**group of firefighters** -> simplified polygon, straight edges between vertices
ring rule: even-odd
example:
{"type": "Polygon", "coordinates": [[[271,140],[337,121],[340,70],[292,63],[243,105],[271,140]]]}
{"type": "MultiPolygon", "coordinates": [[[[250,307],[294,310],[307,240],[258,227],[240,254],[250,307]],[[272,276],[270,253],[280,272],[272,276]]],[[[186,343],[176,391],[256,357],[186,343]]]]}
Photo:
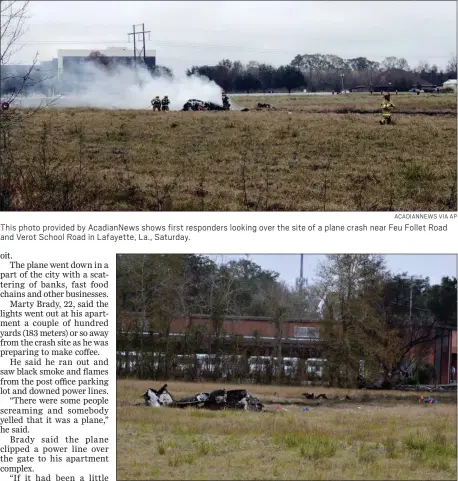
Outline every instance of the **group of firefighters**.
{"type": "Polygon", "coordinates": [[[153,111],[168,111],[169,107],[170,101],[167,95],[165,95],[161,101],[160,96],[156,96],[151,102],[152,107],[153,105],[153,111]]]}
{"type": "MultiPolygon", "coordinates": [[[[391,101],[391,96],[389,92],[382,93],[384,101],[383,99],[381,106],[382,110],[382,118],[380,121],[380,125],[392,124],[392,110],[396,107],[391,101]]],[[[159,96],[156,96],[151,102],[153,107],[153,111],[168,111],[169,107],[170,101],[166,94],[161,100],[159,96]]],[[[222,99],[223,107],[227,110],[231,109],[230,108],[229,98],[226,92],[223,91],[222,95],[222,99]]]]}
{"type": "MultiPolygon", "coordinates": [[[[162,99],[158,96],[151,100],[151,104],[153,108],[153,111],[169,111],[169,107],[170,101],[166,94],[162,99]]],[[[225,110],[230,110],[230,104],[228,95],[223,90],[222,97],[222,103],[225,110]]],[[[185,108],[185,110],[191,110],[191,106],[189,100],[184,106],[188,106],[189,103],[189,109],[185,108]]]]}

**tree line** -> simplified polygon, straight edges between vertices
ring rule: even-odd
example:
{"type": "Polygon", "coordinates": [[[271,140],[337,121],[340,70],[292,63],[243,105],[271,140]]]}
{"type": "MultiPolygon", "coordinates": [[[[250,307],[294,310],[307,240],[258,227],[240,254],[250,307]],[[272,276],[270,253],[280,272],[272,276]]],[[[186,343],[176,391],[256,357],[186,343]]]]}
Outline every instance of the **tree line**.
{"type": "MultiPolygon", "coordinates": [[[[457,77],[457,67],[456,56],[450,58],[445,68],[441,69],[436,65],[421,60],[415,68],[411,68],[405,58],[387,57],[383,62],[376,62],[363,57],[344,59],[336,55],[322,54],[296,55],[289,64],[276,67],[271,64],[252,61],[245,63],[224,59],[213,65],[190,66],[185,75],[198,75],[207,77],[228,92],[267,92],[280,90],[289,92],[306,89],[312,92],[319,91],[330,91],[339,92],[357,87],[375,88],[378,86],[389,87],[393,90],[404,91],[420,87],[423,80],[435,85],[441,86],[446,80],[457,77]]],[[[5,73],[2,77],[2,92],[9,93],[20,91],[25,94],[32,92],[47,93],[48,89],[55,84],[55,76],[47,72],[42,72],[39,66],[34,64],[24,79],[26,67],[7,71],[5,66],[5,73]]],[[[118,64],[115,60],[98,51],[94,51],[85,59],[107,71],[114,73],[118,64]]],[[[166,66],[159,65],[150,69],[152,76],[174,78],[174,71],[166,66]]]]}
{"type": "MultiPolygon", "coordinates": [[[[320,356],[326,359],[326,379],[332,384],[342,386],[355,384],[361,371],[360,361],[364,360],[364,370],[369,377],[380,376],[389,381],[395,372],[424,357],[438,333],[438,327],[456,327],[456,278],[443,278],[440,285],[431,285],[428,279],[406,279],[404,275],[394,275],[387,269],[384,257],[371,255],[329,255],[317,271],[316,283],[298,280],[293,287],[284,283],[277,272],[266,270],[247,258],[217,263],[207,257],[198,255],[119,255],[117,263],[117,329],[119,334],[126,329],[124,321],[132,312],[137,314],[128,336],[118,343],[118,352],[136,351],[135,374],[140,377],[171,377],[179,356],[186,355],[192,364],[196,362],[196,354],[214,355],[215,369],[208,375],[214,379],[222,379],[228,352],[223,347],[228,335],[223,328],[227,316],[266,316],[275,330],[274,354],[278,375],[283,376],[282,334],[285,321],[290,318],[320,321],[320,356]],[[173,319],[187,319],[189,327],[184,340],[172,335],[171,324],[173,319]],[[209,326],[193,326],[192,315],[209,316],[209,326]],[[150,356],[161,352],[159,364],[150,356]],[[161,333],[160,338],[152,337],[152,333],[161,333]]],[[[239,364],[236,377],[243,380],[248,368],[246,360],[240,361],[247,350],[242,336],[233,336],[230,353],[234,358],[229,364],[239,364]]],[[[253,334],[262,353],[262,343],[257,332],[253,334]]],[[[299,381],[302,374],[298,372],[295,380],[299,381]]]]}
{"type": "Polygon", "coordinates": [[[270,64],[251,61],[246,64],[241,62],[224,59],[214,65],[193,66],[186,71],[187,76],[198,74],[207,77],[215,82],[228,92],[242,91],[249,93],[253,91],[265,91],[283,89],[289,91],[307,88],[310,92],[321,91],[331,91],[340,92],[342,88],[347,89],[363,86],[370,88],[378,85],[389,86],[394,90],[407,91],[424,81],[440,86],[446,80],[457,77],[457,67],[456,56],[450,58],[446,67],[442,70],[435,64],[431,65],[424,61],[419,62],[415,68],[411,68],[405,58],[388,57],[381,62],[372,61],[364,57],[345,59],[335,55],[325,54],[305,54],[296,56],[289,64],[276,67],[270,64]]]}

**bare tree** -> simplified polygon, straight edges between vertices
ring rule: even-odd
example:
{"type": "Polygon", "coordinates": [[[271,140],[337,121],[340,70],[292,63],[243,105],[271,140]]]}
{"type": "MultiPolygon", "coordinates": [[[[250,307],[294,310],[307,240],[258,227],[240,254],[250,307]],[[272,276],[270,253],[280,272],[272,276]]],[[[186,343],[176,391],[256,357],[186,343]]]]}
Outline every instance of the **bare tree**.
{"type": "Polygon", "coordinates": [[[17,55],[23,46],[19,43],[21,38],[27,31],[25,23],[28,18],[29,1],[24,1],[12,0],[12,1],[0,1],[1,24],[0,29],[0,57],[1,75],[0,79],[2,103],[6,102],[10,104],[23,92],[25,88],[39,83],[41,79],[34,78],[33,73],[37,62],[38,54],[35,55],[31,65],[19,71],[8,68],[10,65],[15,55],[17,55]]]}
{"type": "Polygon", "coordinates": [[[274,325],[276,332],[277,369],[276,375],[279,379],[282,375],[283,369],[282,348],[283,328],[285,319],[291,311],[292,307],[291,302],[291,294],[287,285],[283,283],[278,283],[268,289],[266,295],[266,299],[272,324],[274,325]]]}
{"type": "Polygon", "coordinates": [[[354,383],[359,371],[359,361],[365,358],[368,354],[366,339],[361,327],[376,322],[374,307],[381,296],[386,272],[383,257],[374,255],[348,254],[341,255],[328,255],[326,261],[319,266],[318,273],[319,281],[317,287],[324,304],[323,344],[328,362],[327,367],[330,377],[340,385],[349,385],[354,383]]]}
{"type": "MultiPolygon", "coordinates": [[[[13,55],[19,51],[18,41],[25,32],[24,26],[28,4],[28,2],[8,1],[1,1],[0,6],[0,95],[2,103],[0,114],[1,118],[0,127],[0,210],[9,210],[12,204],[12,200],[14,187],[14,159],[8,149],[11,123],[15,120],[11,114],[6,112],[12,99],[6,97],[4,91],[4,86],[7,81],[11,79],[12,75],[5,66],[9,64],[13,55]]],[[[23,87],[25,80],[19,86],[23,87]]]]}
{"type": "Polygon", "coordinates": [[[0,210],[10,210],[15,208],[15,196],[22,199],[22,204],[26,195],[17,195],[19,185],[27,185],[33,175],[31,165],[22,170],[14,156],[13,139],[14,135],[23,135],[24,125],[25,120],[34,115],[38,110],[53,103],[56,99],[50,101],[47,99],[42,101],[35,107],[27,110],[19,109],[9,109],[15,100],[29,89],[49,80],[41,75],[36,68],[38,52],[33,59],[32,64],[23,68],[13,69],[11,63],[14,57],[21,49],[20,40],[26,31],[26,24],[29,2],[13,0],[0,2],[1,23],[0,28],[0,95],[2,102],[2,107],[0,111],[0,210]]]}
{"type": "Polygon", "coordinates": [[[18,42],[25,32],[25,23],[29,2],[30,1],[21,1],[13,0],[11,1],[0,1],[0,8],[1,19],[0,36],[1,41],[0,54],[0,61],[1,65],[7,65],[11,60],[12,56],[20,50],[22,46],[18,46],[18,42]]]}
{"type": "Polygon", "coordinates": [[[215,340],[215,364],[214,375],[217,380],[221,374],[221,365],[223,338],[225,334],[224,329],[224,320],[227,315],[231,313],[233,305],[234,279],[233,273],[228,264],[222,264],[216,272],[208,279],[209,285],[208,311],[210,315],[213,325],[215,340]]]}
{"type": "Polygon", "coordinates": [[[447,64],[446,71],[449,74],[450,78],[456,78],[457,74],[457,59],[456,55],[452,55],[447,64]]]}

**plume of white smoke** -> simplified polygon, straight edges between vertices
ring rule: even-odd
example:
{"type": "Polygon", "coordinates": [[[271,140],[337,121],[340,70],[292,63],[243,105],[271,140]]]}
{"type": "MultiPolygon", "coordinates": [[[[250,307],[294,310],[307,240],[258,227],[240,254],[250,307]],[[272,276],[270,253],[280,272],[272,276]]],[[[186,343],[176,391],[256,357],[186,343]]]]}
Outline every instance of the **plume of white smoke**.
{"type": "Polygon", "coordinates": [[[79,66],[74,76],[68,71],[65,81],[65,88],[68,93],[58,100],[57,105],[63,107],[83,107],[113,109],[144,109],[151,106],[151,101],[156,95],[162,98],[165,94],[170,98],[170,110],[181,110],[185,102],[190,99],[197,99],[221,104],[221,95],[222,89],[214,82],[205,77],[195,76],[184,76],[171,78],[167,76],[154,76],[146,68],[138,66],[136,70],[132,67],[118,65],[112,72],[91,62],[87,62],[79,66]]]}

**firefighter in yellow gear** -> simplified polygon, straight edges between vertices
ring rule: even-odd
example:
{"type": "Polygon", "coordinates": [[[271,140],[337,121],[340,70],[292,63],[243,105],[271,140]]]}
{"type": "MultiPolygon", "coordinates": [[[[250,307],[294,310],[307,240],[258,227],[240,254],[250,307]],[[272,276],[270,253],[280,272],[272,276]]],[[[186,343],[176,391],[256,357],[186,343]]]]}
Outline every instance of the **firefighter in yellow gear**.
{"type": "Polygon", "coordinates": [[[153,107],[153,111],[160,111],[161,109],[161,101],[159,96],[156,96],[151,102],[151,103],[153,107]]]}
{"type": "Polygon", "coordinates": [[[381,105],[382,111],[382,118],[380,121],[381,125],[394,123],[392,121],[392,116],[391,112],[395,106],[391,101],[390,98],[390,94],[388,93],[384,95],[384,99],[381,105]]]}

